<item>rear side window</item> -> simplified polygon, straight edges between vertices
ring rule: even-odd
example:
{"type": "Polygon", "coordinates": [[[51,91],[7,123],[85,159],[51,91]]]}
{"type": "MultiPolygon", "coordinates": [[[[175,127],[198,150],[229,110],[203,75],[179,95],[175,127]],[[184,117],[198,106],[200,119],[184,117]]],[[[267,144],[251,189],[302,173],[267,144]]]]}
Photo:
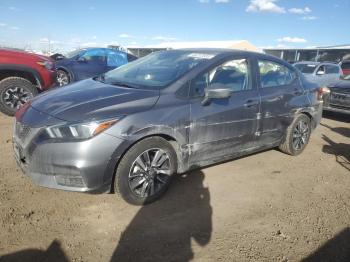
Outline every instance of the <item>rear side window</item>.
{"type": "Polygon", "coordinates": [[[276,62],[274,62],[266,60],[259,60],[258,63],[260,75],[260,79],[261,85],[262,88],[273,87],[288,85],[292,83],[296,77],[296,73],[285,66],[276,62]]]}
{"type": "Polygon", "coordinates": [[[326,73],[329,74],[338,74],[339,72],[339,68],[336,66],[330,65],[326,65],[326,73]]]}
{"type": "Polygon", "coordinates": [[[112,67],[118,67],[127,63],[128,62],[127,58],[127,54],[125,53],[114,50],[108,50],[107,53],[107,66],[112,67]]]}

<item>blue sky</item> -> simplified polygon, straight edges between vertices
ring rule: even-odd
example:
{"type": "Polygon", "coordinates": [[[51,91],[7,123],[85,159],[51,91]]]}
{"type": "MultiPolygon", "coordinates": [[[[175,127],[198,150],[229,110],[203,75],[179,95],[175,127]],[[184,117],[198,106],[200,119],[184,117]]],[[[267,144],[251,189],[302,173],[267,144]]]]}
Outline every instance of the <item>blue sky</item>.
{"type": "Polygon", "coordinates": [[[246,40],[259,47],[301,47],[346,44],[350,44],[350,38],[347,30],[350,20],[350,0],[194,0],[150,0],[146,1],[136,0],[38,0],[34,1],[24,0],[0,0],[0,45],[38,49],[47,49],[49,39],[54,49],[61,50],[66,50],[78,47],[112,44],[150,46],[166,41],[246,40]]]}

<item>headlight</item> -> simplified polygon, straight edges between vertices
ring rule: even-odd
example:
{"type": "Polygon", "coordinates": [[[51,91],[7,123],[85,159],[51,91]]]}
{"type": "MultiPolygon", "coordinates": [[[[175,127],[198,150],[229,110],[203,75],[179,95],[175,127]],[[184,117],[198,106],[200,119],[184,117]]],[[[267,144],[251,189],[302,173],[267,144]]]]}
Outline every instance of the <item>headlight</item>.
{"type": "Polygon", "coordinates": [[[117,118],[113,120],[101,121],[95,122],[83,123],[66,125],[54,126],[46,128],[46,132],[49,137],[53,139],[66,139],[70,140],[72,139],[81,140],[88,139],[98,134],[107,129],[117,122],[117,118]]]}
{"type": "Polygon", "coordinates": [[[49,70],[53,70],[54,68],[54,63],[49,61],[40,61],[36,63],[42,66],[49,70]]]}

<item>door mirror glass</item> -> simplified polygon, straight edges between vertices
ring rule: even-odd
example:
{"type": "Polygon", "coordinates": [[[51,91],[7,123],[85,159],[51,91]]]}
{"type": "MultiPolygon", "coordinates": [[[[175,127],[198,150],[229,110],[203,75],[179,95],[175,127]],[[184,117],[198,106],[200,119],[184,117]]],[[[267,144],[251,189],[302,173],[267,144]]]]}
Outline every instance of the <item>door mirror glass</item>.
{"type": "Polygon", "coordinates": [[[325,66],[322,66],[317,70],[316,75],[321,76],[321,75],[325,75],[325,66]]]}
{"type": "Polygon", "coordinates": [[[202,105],[208,105],[212,99],[223,99],[231,97],[232,91],[231,89],[222,84],[219,84],[215,83],[205,88],[205,96],[202,102],[202,105]]]}

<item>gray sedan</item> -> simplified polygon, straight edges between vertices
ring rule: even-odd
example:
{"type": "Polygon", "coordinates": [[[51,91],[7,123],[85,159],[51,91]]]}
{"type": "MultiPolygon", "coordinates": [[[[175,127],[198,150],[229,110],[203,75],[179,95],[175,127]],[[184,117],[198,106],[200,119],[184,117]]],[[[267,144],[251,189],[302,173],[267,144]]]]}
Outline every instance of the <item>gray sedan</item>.
{"type": "Polygon", "coordinates": [[[320,122],[322,110],[322,94],[318,86],[309,82],[291,65],[274,57],[262,54],[239,51],[216,49],[186,49],[157,52],[118,68],[103,75],[44,93],[36,97],[17,111],[13,137],[15,157],[19,166],[36,183],[42,186],[72,191],[89,192],[113,191],[118,193],[128,202],[134,204],[145,204],[156,200],[166,191],[174,174],[184,172],[269,148],[278,147],[282,151],[291,155],[299,155],[307,145],[312,131],[320,122]]]}
{"type": "Polygon", "coordinates": [[[320,85],[320,86],[324,86],[327,87],[335,83],[339,80],[342,75],[342,71],[340,66],[338,64],[322,62],[299,62],[294,64],[294,66],[302,72],[308,80],[316,83],[320,85]]]}

